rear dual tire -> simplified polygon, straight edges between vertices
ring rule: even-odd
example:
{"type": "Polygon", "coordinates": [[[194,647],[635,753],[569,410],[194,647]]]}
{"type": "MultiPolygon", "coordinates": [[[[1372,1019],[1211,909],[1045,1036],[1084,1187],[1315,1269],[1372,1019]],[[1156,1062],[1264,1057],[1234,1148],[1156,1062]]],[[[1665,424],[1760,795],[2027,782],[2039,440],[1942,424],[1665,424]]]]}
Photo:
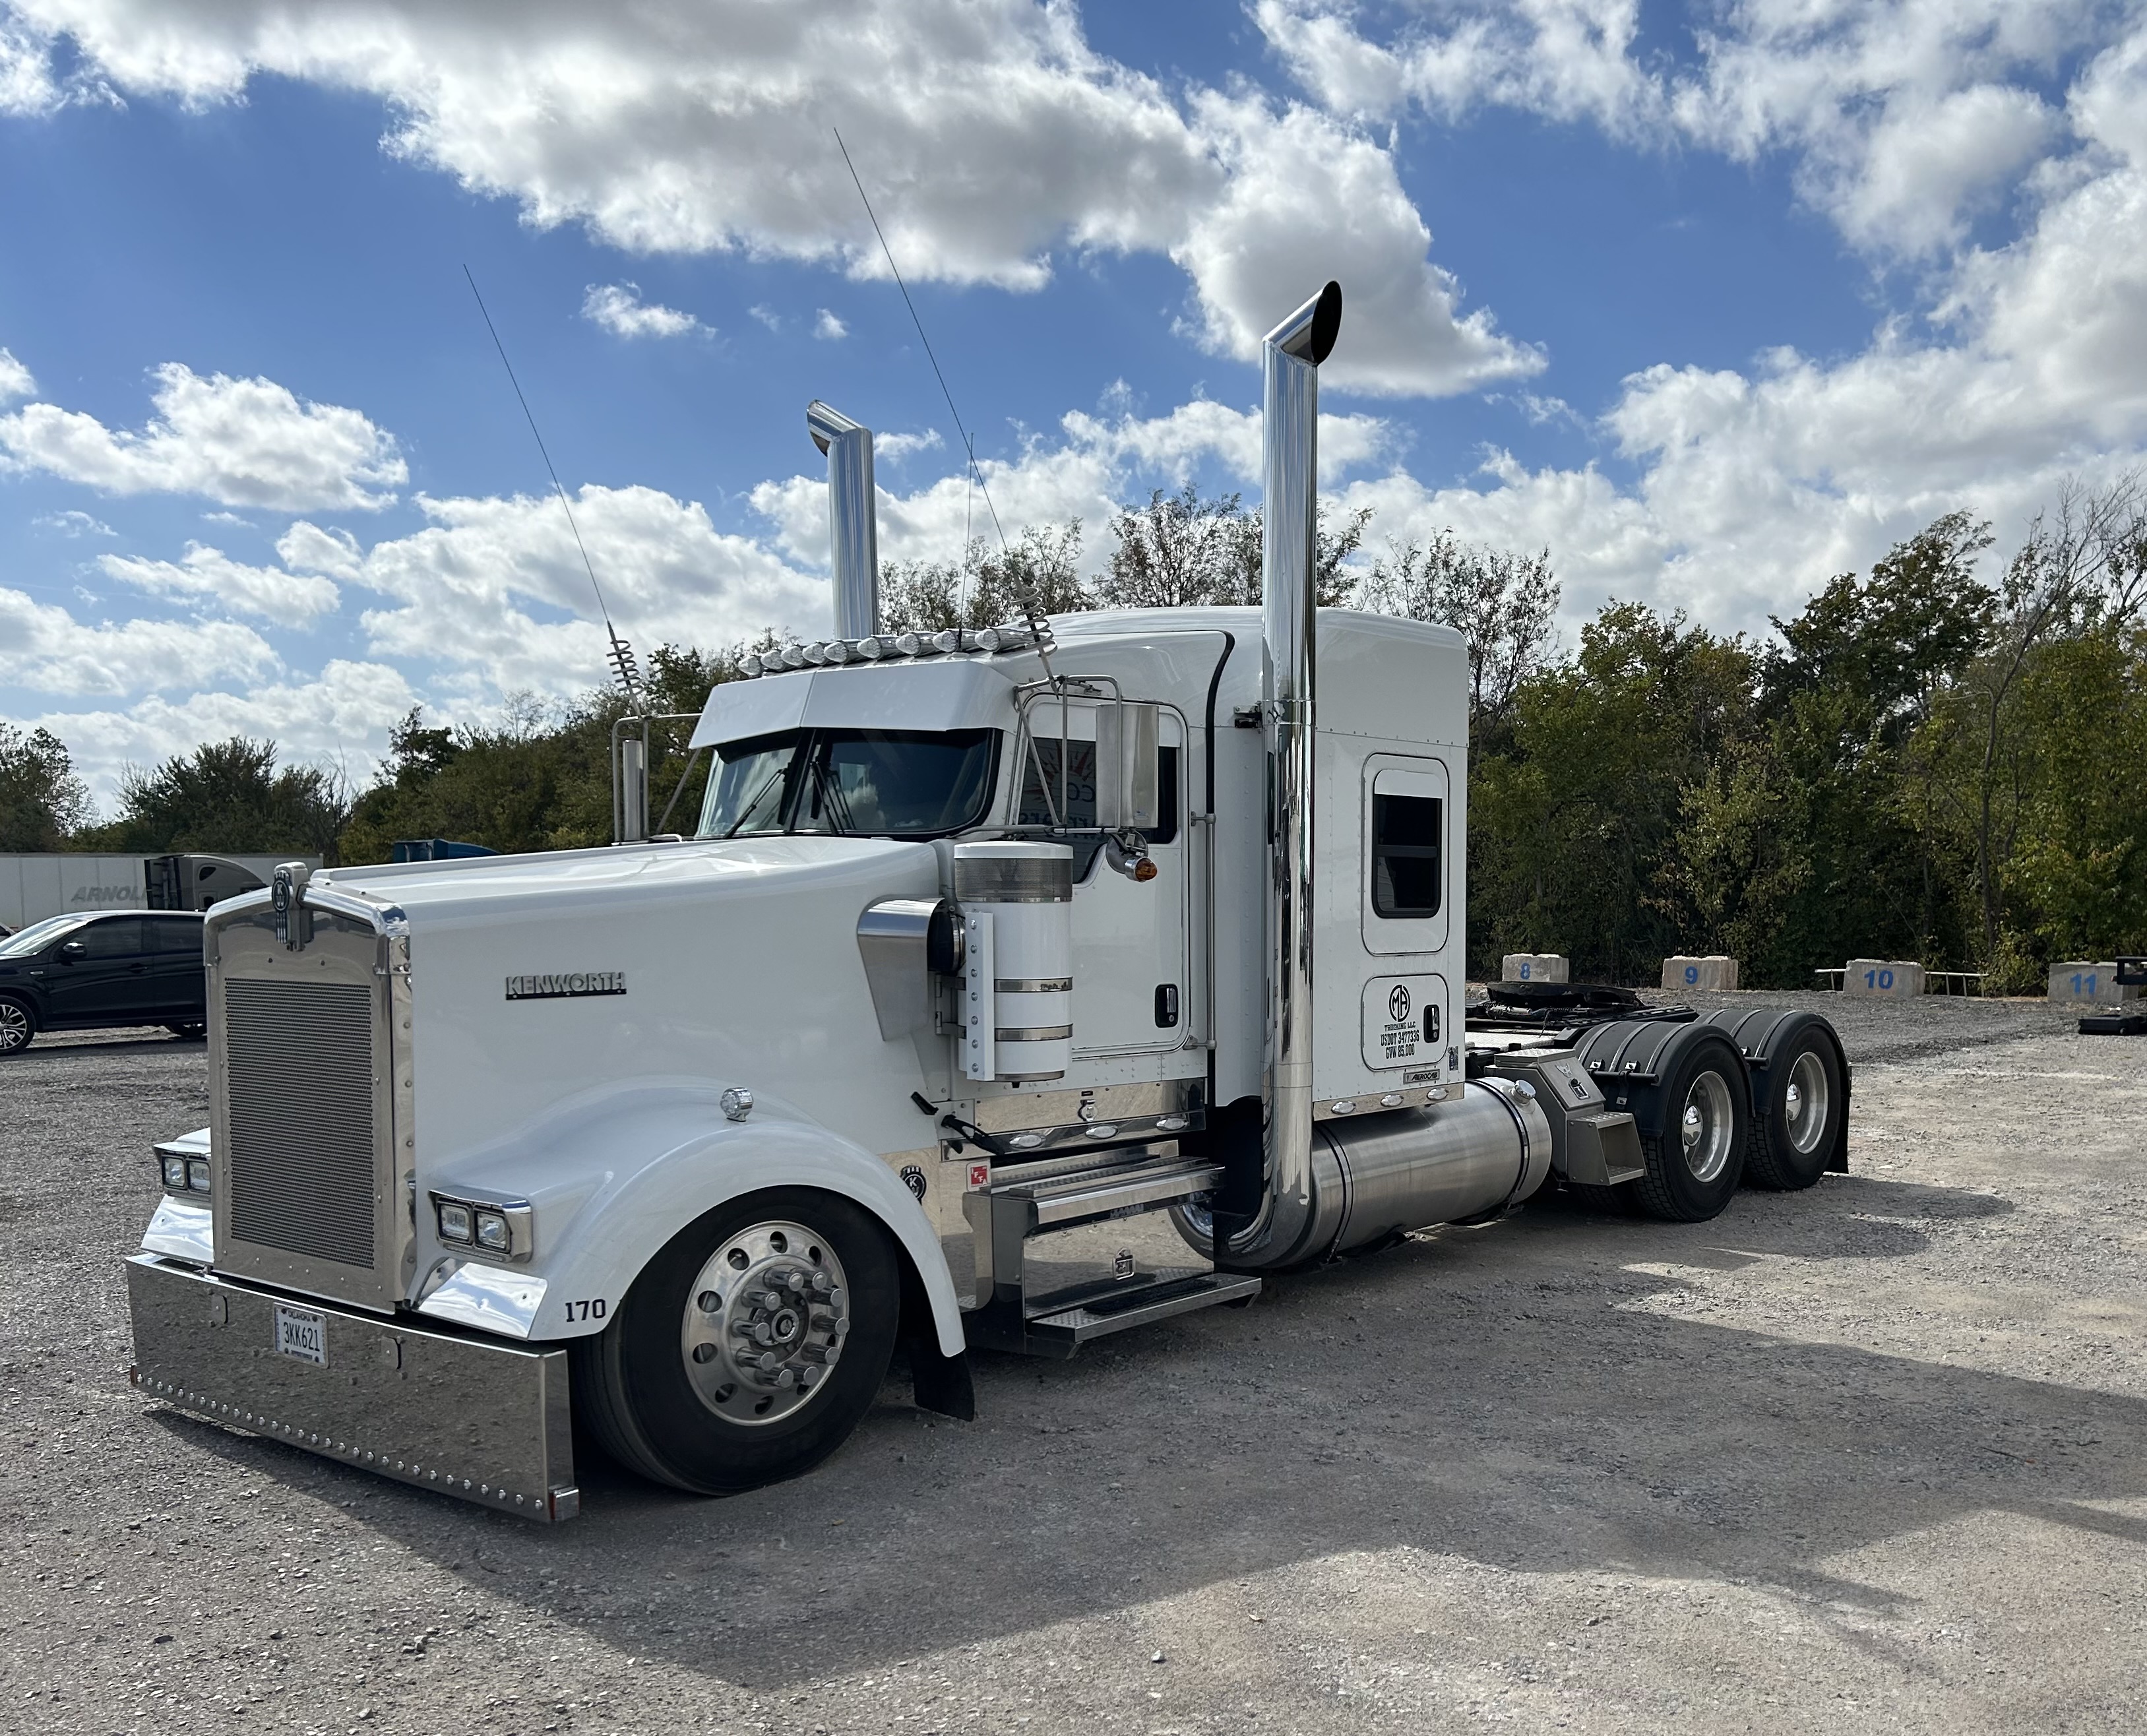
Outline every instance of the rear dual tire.
{"type": "Polygon", "coordinates": [[[1761,1188],[1779,1191],[1799,1190],[1814,1186],[1826,1170],[1838,1142],[1844,1087],[1840,1060],[1831,1041],[1816,1027],[1806,1025],[1772,1056],[1762,1079],[1746,1153],[1746,1179],[1761,1188]]]}
{"type": "Polygon", "coordinates": [[[1655,1126],[1640,1128],[1646,1173],[1629,1185],[1640,1209],[1648,1216],[1667,1221],[1694,1223],[1713,1219],[1727,1207],[1742,1182],[1751,1133],[1751,1119],[1744,1065],[1734,1046],[1717,1033],[1704,1033],[1684,1046],[1661,1085],[1655,1126]]]}
{"type": "Polygon", "coordinates": [[[575,1408],[586,1428],[614,1460],[653,1481],[702,1495],[736,1493],[809,1471],[840,1446],[874,1402],[887,1371],[900,1321],[901,1268],[891,1238],[878,1221],[851,1201],[813,1189],[768,1189],[724,1203],[682,1231],[642,1271],[605,1332],[572,1344],[575,1408]]]}

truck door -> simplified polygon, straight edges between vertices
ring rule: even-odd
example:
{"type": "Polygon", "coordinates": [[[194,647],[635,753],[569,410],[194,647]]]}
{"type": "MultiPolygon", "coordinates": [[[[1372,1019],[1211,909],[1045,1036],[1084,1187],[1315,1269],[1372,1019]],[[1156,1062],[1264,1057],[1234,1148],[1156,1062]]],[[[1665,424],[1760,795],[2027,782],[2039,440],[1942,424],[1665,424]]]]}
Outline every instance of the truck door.
{"type": "MultiPolygon", "coordinates": [[[[1182,719],[1167,708],[1160,718],[1160,825],[1144,829],[1158,873],[1139,883],[1110,868],[1098,837],[1074,838],[1074,1043],[1075,1057],[1096,1058],[1172,1051],[1183,1045],[1191,1019],[1190,888],[1184,813],[1185,732],[1182,719]]],[[[1063,792],[1060,784],[1056,713],[1038,706],[1034,714],[1038,736],[1026,768],[1018,816],[1023,824],[1048,824],[1053,807],[1063,801],[1065,824],[1094,825],[1096,813],[1094,711],[1077,704],[1068,722],[1070,759],[1063,792]],[[1049,802],[1038,778],[1039,768],[1050,782],[1049,802]]]]}
{"type": "Polygon", "coordinates": [[[123,915],[98,918],[65,936],[49,958],[47,981],[53,1023],[98,1024],[119,1022],[131,1017],[147,1017],[142,1003],[151,991],[151,958],[145,950],[144,921],[140,916],[123,915]]]}

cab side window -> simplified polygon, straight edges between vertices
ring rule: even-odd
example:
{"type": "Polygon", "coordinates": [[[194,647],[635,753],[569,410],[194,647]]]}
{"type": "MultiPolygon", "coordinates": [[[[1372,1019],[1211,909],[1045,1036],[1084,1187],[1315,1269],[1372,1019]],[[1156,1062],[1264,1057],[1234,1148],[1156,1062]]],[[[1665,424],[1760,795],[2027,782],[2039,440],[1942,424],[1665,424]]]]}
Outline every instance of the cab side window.
{"type": "Polygon", "coordinates": [[[182,918],[153,917],[146,919],[149,932],[148,950],[159,954],[198,954],[202,953],[203,926],[200,921],[182,918]]]}
{"type": "Polygon", "coordinates": [[[1443,895],[1443,802],[1436,798],[1380,793],[1373,797],[1372,834],[1372,901],[1375,914],[1384,918],[1423,918],[1438,914],[1443,895]]]}

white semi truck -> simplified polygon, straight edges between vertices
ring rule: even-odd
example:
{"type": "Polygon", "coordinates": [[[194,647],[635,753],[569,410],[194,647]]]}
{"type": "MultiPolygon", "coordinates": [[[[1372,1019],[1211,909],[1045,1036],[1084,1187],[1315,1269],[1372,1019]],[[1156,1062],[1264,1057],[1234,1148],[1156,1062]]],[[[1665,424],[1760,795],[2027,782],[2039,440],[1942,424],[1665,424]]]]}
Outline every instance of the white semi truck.
{"type": "MultiPolygon", "coordinates": [[[[278,874],[208,916],[212,1125],[157,1148],[165,1195],[128,1272],[139,1391],[187,1411],[404,1481],[543,1520],[577,1511],[573,1418],[625,1466],[678,1488],[720,1494],[799,1473],[843,1441],[903,1354],[923,1407],[969,1416],[968,1347],[1065,1357],[1094,1338],[1255,1294],[1267,1277],[1375,1248],[1425,1226],[1495,1220],[1550,1183],[1674,1220],[1713,1218],[1744,1181],[1794,1188],[1844,1166],[1849,1073],[1831,1027],[1804,1013],[1700,1021],[1614,991],[1546,986],[1464,1011],[1465,646],[1449,629],[1314,605],[1316,373],[1339,327],[1340,292],[1330,283],[1266,340],[1264,606],[1099,613],[923,638],[877,630],[868,433],[817,404],[810,428],[830,459],[839,637],[779,653],[711,694],[693,737],[712,764],[694,834],[574,852],[278,874]]],[[[647,802],[630,788],[618,804],[632,839],[647,802]]]]}

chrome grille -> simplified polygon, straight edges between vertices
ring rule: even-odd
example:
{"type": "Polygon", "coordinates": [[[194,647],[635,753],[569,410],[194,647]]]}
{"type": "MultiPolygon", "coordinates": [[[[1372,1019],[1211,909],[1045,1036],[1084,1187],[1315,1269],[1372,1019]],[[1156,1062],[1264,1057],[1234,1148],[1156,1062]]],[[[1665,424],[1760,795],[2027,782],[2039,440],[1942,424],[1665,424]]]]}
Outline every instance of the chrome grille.
{"type": "Polygon", "coordinates": [[[227,1167],[230,1231],[239,1241],[370,1270],[375,1262],[376,1126],[373,993],[358,985],[234,979],[223,984],[223,1044],[229,1105],[229,1148],[217,1156],[227,1167]]]}

